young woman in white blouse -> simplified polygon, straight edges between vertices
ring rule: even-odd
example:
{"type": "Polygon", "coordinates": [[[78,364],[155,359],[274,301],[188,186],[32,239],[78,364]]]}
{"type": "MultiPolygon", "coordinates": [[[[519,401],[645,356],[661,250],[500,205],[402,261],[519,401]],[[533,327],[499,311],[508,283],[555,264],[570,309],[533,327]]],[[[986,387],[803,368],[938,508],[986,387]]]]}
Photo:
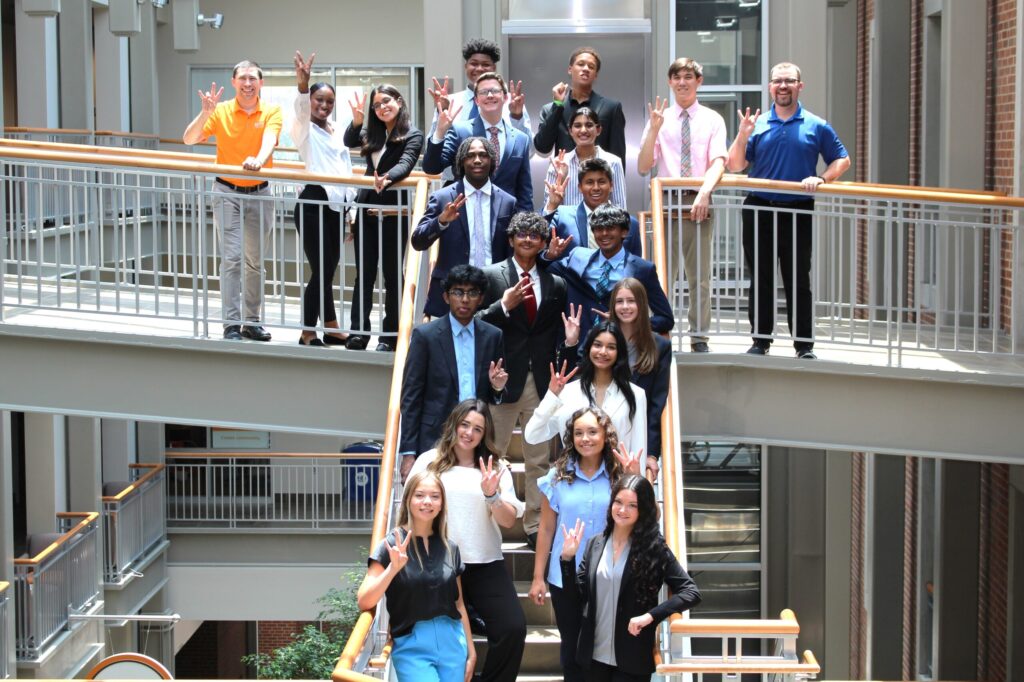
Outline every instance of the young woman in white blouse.
{"type": "MultiPolygon", "coordinates": [[[[337,332],[326,332],[321,342],[313,328],[321,318],[325,328],[339,328],[333,295],[333,281],[340,259],[342,244],[342,220],[346,205],[354,199],[356,190],[336,185],[309,184],[301,191],[293,218],[302,238],[303,249],[310,266],[310,277],[303,294],[302,332],[298,344],[310,346],[344,345],[348,335],[337,332]]],[[[308,171],[319,174],[339,176],[352,176],[352,168],[349,151],[343,140],[343,132],[334,127],[330,119],[335,105],[335,89],[329,84],[320,81],[309,86],[310,71],[315,58],[315,52],[306,62],[297,50],[294,59],[298,94],[294,102],[295,116],[291,130],[291,136],[308,171]]]]}
{"type": "Polygon", "coordinates": [[[435,448],[419,455],[410,472],[410,476],[425,470],[438,474],[443,484],[449,507],[449,537],[459,546],[466,569],[461,578],[464,598],[467,605],[484,622],[488,643],[488,651],[482,673],[482,680],[513,682],[517,677],[525,643],[526,621],[515,588],[504,561],[501,546],[501,527],[512,528],[524,512],[524,504],[515,495],[511,470],[493,457],[493,424],[487,404],[474,398],[459,402],[448,418],[435,448]]]}
{"type": "Polygon", "coordinates": [[[562,435],[567,421],[576,410],[587,407],[599,407],[609,416],[621,443],[627,447],[628,451],[642,457],[647,451],[647,400],[644,390],[630,381],[632,371],[629,364],[626,339],[617,324],[603,320],[591,328],[584,344],[578,367],[567,374],[552,368],[548,390],[525,427],[524,438],[529,443],[542,443],[557,435],[562,435]],[[567,383],[578,372],[578,380],[567,383]]]}

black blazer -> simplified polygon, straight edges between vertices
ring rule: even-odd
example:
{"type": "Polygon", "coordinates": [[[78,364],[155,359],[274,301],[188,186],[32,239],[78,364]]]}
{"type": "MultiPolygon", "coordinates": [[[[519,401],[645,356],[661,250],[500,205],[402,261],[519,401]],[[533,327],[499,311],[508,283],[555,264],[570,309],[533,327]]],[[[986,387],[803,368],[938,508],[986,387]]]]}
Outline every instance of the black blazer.
{"type": "MultiPolygon", "coordinates": [[[[637,602],[630,558],[624,568],[615,615],[614,640],[617,669],[633,675],[649,675],[655,671],[654,650],[656,626],[671,614],[688,610],[701,602],[701,595],[696,585],[669,549],[665,546],[660,564],[664,570],[664,583],[673,594],[666,601],[645,610],[637,602]],[[627,628],[630,619],[649,611],[654,620],[635,637],[630,635],[627,628]]],[[[582,667],[589,668],[592,662],[596,619],[595,600],[601,598],[596,589],[596,574],[607,540],[605,534],[590,538],[578,570],[574,570],[574,558],[560,561],[564,593],[581,614],[577,661],[582,667]],[[576,589],[567,589],[574,584],[576,589]]]]}
{"type": "MultiPolygon", "coordinates": [[[[424,142],[423,132],[411,126],[404,139],[397,143],[389,141],[377,165],[370,156],[363,156],[366,166],[364,175],[372,177],[376,171],[380,175],[387,175],[393,184],[405,179],[413,170],[423,148],[424,142]]],[[[359,191],[356,201],[360,203],[394,205],[399,204],[399,191],[387,189],[379,194],[372,188],[364,188],[359,191]]],[[[343,140],[345,145],[351,148],[361,147],[363,140],[363,130],[350,124],[344,134],[343,140]]]]}
{"type": "Polygon", "coordinates": [[[569,133],[569,127],[573,116],[580,107],[587,106],[597,114],[603,130],[595,143],[603,149],[619,157],[622,161],[624,171],[626,166],[625,119],[621,103],[592,91],[589,100],[578,102],[570,97],[562,106],[549,102],[541,109],[538,128],[533,140],[535,149],[542,154],[563,150],[575,150],[575,143],[569,133]]]}
{"type": "MultiPolygon", "coordinates": [[[[401,395],[401,431],[400,454],[420,454],[432,448],[440,436],[444,422],[459,401],[458,374],[450,316],[445,315],[413,329],[405,367],[401,395]]],[[[504,357],[502,330],[480,320],[474,319],[476,379],[476,394],[478,398],[496,404],[502,402],[504,392],[496,392],[491,388],[488,373],[490,363],[504,357]]]]}
{"type": "Polygon", "coordinates": [[[634,371],[630,381],[644,389],[647,398],[648,450],[646,454],[661,459],[661,418],[667,399],[670,377],[672,345],[670,341],[661,335],[654,334],[657,355],[656,366],[651,373],[641,375],[634,371]]]}
{"type": "Polygon", "coordinates": [[[504,400],[512,403],[520,399],[528,372],[532,371],[539,398],[545,395],[550,378],[550,364],[556,361],[556,351],[564,331],[561,316],[566,307],[567,287],[563,279],[538,268],[541,291],[541,301],[533,326],[528,323],[523,305],[519,305],[506,316],[500,304],[504,291],[519,280],[512,257],[483,268],[489,282],[478,318],[500,328],[504,332],[505,355],[505,367],[509,377],[504,400]]]}

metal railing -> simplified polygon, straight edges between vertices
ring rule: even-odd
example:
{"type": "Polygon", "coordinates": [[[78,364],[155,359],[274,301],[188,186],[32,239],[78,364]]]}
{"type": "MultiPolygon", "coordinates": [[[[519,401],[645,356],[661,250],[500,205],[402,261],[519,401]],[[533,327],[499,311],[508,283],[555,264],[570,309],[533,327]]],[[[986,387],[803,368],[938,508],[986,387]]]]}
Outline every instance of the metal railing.
{"type": "Polygon", "coordinates": [[[376,489],[380,473],[380,457],[372,453],[312,454],[296,453],[167,453],[165,458],[167,474],[167,526],[176,531],[217,528],[262,530],[301,529],[328,531],[367,531],[373,519],[376,489]]]}
{"type": "Polygon", "coordinates": [[[108,584],[123,584],[129,577],[136,562],[166,538],[164,491],[164,464],[131,464],[130,472],[134,480],[115,495],[103,496],[104,550],[104,581],[108,584]]]}
{"type": "Polygon", "coordinates": [[[3,263],[1,320],[39,310],[89,315],[98,321],[107,316],[152,318],[181,323],[166,327],[172,333],[202,337],[220,334],[220,326],[259,319],[269,327],[321,331],[334,310],[342,331],[380,335],[386,312],[385,273],[395,271],[394,300],[400,294],[402,249],[411,221],[412,202],[419,178],[394,185],[397,205],[347,203],[353,223],[344,225],[344,235],[357,235],[354,245],[341,241],[338,227],[323,226],[329,202],[296,199],[303,184],[336,185],[347,191],[372,185],[372,179],[319,176],[296,170],[269,169],[258,174],[191,159],[197,155],[105,149],[66,152],[67,145],[0,144],[1,179],[5,181],[5,223],[0,239],[3,263]],[[227,264],[240,290],[232,299],[234,311],[250,307],[247,313],[234,313],[221,295],[224,239],[213,223],[213,213],[225,195],[216,177],[255,177],[269,182],[269,193],[242,195],[241,216],[262,219],[267,229],[241,230],[240,244],[228,242],[238,257],[227,264]],[[338,276],[325,284],[318,277],[308,291],[319,322],[304,326],[301,307],[310,267],[305,250],[339,250],[338,276]],[[307,239],[294,227],[297,212],[307,239]],[[378,268],[375,253],[390,254],[378,268]]]}
{"type": "Polygon", "coordinates": [[[9,658],[8,651],[8,632],[7,619],[9,595],[9,583],[4,581],[0,581],[0,679],[6,679],[10,677],[10,673],[8,669],[8,662],[9,658]]]}
{"type": "MultiPolygon", "coordinates": [[[[1014,354],[1019,346],[1010,315],[1016,306],[1010,277],[1024,201],[985,192],[957,192],[838,183],[819,188],[813,208],[793,211],[779,204],[757,206],[756,212],[744,203],[749,191],[761,190],[800,199],[799,184],[753,180],[727,175],[713,199],[714,229],[711,244],[702,244],[697,230],[698,248],[711,248],[710,289],[711,323],[700,335],[712,337],[751,336],[752,322],[770,330],[762,338],[767,341],[816,341],[842,347],[876,347],[886,351],[888,365],[901,366],[905,353],[916,351],[981,354],[1014,354]],[[783,281],[791,276],[799,283],[797,244],[810,248],[811,333],[787,332],[783,281]],[[749,317],[752,274],[762,277],[756,296],[765,297],[776,321],[760,318],[767,306],[759,304],[749,317]],[[810,228],[797,227],[797,237],[787,227],[790,213],[809,217],[810,228]],[[750,223],[744,232],[744,212],[750,223]],[[786,278],[776,262],[784,263],[786,278]]],[[[669,273],[678,272],[678,283],[669,292],[678,319],[674,333],[678,338],[689,334],[686,311],[703,304],[699,287],[690,287],[683,276],[681,230],[692,198],[682,194],[695,180],[652,180],[652,231],[665,231],[669,273]]],[[[808,302],[797,290],[793,295],[798,308],[808,302]]]]}
{"type": "Polygon", "coordinates": [[[33,557],[14,559],[16,623],[16,655],[18,660],[29,661],[38,659],[47,645],[62,631],[69,628],[69,614],[84,610],[100,596],[100,577],[98,532],[99,514],[95,512],[83,513],[58,513],[56,527],[60,536],[33,557]]]}

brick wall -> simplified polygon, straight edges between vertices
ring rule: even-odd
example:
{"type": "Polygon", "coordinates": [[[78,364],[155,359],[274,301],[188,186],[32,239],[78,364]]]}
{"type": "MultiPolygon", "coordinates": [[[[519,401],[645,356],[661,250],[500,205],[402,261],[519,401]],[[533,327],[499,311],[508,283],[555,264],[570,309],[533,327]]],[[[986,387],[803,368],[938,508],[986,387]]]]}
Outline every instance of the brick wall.
{"type": "MultiPolygon", "coordinates": [[[[989,0],[990,29],[988,33],[989,63],[987,67],[986,90],[987,115],[986,120],[986,188],[1011,193],[1014,185],[1014,119],[1016,107],[1015,77],[1016,61],[1015,47],[1016,39],[1016,0],[989,0]]],[[[1012,293],[1013,253],[1012,234],[1008,231],[1001,237],[1001,283],[1000,310],[1003,329],[1010,329],[1012,316],[1011,297],[1012,293]]],[[[1003,215],[1004,225],[1012,222],[1012,215],[1003,215]]]]}
{"type": "Polygon", "coordinates": [[[258,621],[257,626],[257,652],[269,654],[274,650],[291,643],[293,639],[292,635],[300,633],[310,621],[258,621]]]}
{"type": "MultiPolygon", "coordinates": [[[[858,0],[857,9],[857,63],[858,93],[855,124],[856,134],[855,147],[856,151],[855,172],[855,180],[859,182],[868,182],[869,157],[870,113],[871,92],[870,27],[873,16],[874,0],[858,0]]],[[[856,241],[857,247],[856,304],[867,304],[870,299],[870,287],[867,270],[868,254],[868,236],[867,223],[858,220],[856,241]]],[[[864,310],[857,310],[854,317],[862,318],[866,316],[864,310]]]]}

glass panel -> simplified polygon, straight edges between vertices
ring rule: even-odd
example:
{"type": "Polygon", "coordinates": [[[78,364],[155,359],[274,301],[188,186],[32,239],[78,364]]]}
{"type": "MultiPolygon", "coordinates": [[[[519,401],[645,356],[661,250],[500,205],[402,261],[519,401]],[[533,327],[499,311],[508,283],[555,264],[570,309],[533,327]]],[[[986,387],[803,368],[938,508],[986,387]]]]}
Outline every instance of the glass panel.
{"type": "MultiPolygon", "coordinates": [[[[760,571],[718,571],[692,569],[691,575],[701,592],[702,602],[690,612],[693,617],[704,618],[755,619],[760,617],[760,571]]],[[[721,653],[720,639],[716,639],[717,653],[721,653]]],[[[698,653],[695,645],[693,653],[698,653]]]]}
{"type": "Polygon", "coordinates": [[[761,38],[761,0],[676,0],[676,51],[678,56],[689,56],[704,65],[704,84],[760,84],[762,79],[761,38]]]}
{"type": "Polygon", "coordinates": [[[754,91],[737,92],[733,91],[709,91],[702,88],[699,92],[699,99],[700,103],[718,112],[725,120],[727,132],[726,136],[727,144],[731,144],[737,133],[738,119],[737,111],[748,108],[753,112],[760,108],[762,96],[760,92],[754,91]]]}
{"type": "Polygon", "coordinates": [[[641,19],[645,17],[645,0],[509,0],[508,20],[543,20],[562,19],[577,20],[618,18],[641,19]]]}
{"type": "Polygon", "coordinates": [[[684,484],[685,514],[689,561],[693,564],[712,563],[760,563],[760,496],[761,479],[760,447],[755,445],[723,443],[690,443],[686,449],[686,466],[684,484]]]}
{"type": "Polygon", "coordinates": [[[918,480],[918,517],[919,521],[918,536],[917,617],[917,655],[918,679],[932,679],[934,610],[933,605],[936,513],[935,490],[936,467],[934,459],[920,458],[918,480]]]}

